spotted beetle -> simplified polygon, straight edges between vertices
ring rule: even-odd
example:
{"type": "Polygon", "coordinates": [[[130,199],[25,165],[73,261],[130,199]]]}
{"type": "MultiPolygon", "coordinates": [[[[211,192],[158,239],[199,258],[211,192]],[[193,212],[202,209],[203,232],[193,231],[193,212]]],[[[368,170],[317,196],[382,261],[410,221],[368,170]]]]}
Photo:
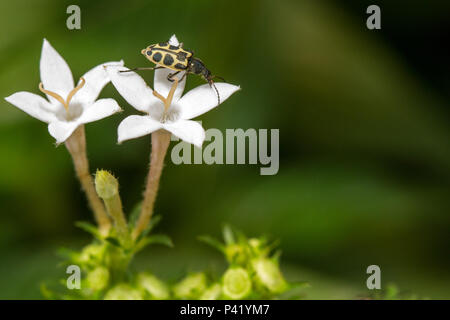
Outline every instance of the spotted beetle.
{"type": "Polygon", "coordinates": [[[130,70],[122,71],[120,72],[125,72],[139,70],[153,70],[161,68],[166,68],[176,71],[167,75],[167,79],[172,82],[174,76],[183,71],[186,71],[179,81],[183,80],[188,73],[196,74],[202,77],[209,85],[215,89],[218,99],[218,104],[220,104],[220,97],[219,92],[214,83],[213,79],[217,78],[224,80],[223,78],[214,75],[209,71],[201,60],[195,57],[192,51],[183,48],[183,44],[181,42],[179,46],[172,45],[167,42],[161,42],[163,43],[154,44],[142,49],[141,53],[150,61],[157,65],[156,67],[146,68],[135,68],[130,70]]]}

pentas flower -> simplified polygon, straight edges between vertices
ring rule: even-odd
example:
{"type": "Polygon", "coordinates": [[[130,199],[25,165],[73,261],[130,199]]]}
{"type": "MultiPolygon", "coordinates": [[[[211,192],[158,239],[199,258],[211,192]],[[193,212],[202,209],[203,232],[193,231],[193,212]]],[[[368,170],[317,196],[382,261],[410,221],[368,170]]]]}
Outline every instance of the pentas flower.
{"type": "MultiPolygon", "coordinates": [[[[127,102],[139,111],[143,112],[147,115],[133,115],[126,118],[121,122],[118,128],[118,142],[140,137],[161,129],[168,131],[182,140],[200,147],[205,139],[205,132],[200,124],[192,119],[218,106],[216,91],[207,84],[196,87],[182,96],[187,78],[183,76],[184,72],[180,72],[176,77],[181,79],[175,89],[172,82],[168,81],[167,76],[175,71],[165,68],[156,69],[154,77],[154,92],[136,72],[122,72],[130,69],[119,66],[108,66],[106,69],[114,86],[127,102]]],[[[215,83],[222,103],[240,87],[226,83],[215,83]]],[[[173,35],[169,42],[172,45],[178,46],[179,42],[173,35]]]]}
{"type": "MultiPolygon", "coordinates": [[[[71,71],[67,63],[50,44],[45,38],[44,38],[40,62],[40,72],[41,82],[38,88],[47,95],[48,100],[36,94],[22,91],[13,94],[4,99],[38,120],[48,123],[49,132],[59,144],[67,140],[78,127],[84,124],[105,118],[121,110],[115,99],[102,99],[96,100],[100,92],[109,80],[104,68],[105,63],[93,68],[81,77],[79,82],[75,88],[71,71]]],[[[105,64],[118,65],[124,65],[120,62],[109,62],[105,64]]]]}

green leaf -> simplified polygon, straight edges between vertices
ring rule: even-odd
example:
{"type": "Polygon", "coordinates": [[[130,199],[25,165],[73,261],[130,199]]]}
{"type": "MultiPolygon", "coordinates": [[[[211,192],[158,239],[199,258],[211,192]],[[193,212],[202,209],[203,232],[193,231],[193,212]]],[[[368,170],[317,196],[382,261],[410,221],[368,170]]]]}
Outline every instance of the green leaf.
{"type": "Polygon", "coordinates": [[[171,239],[166,235],[160,234],[156,234],[158,235],[154,235],[143,238],[136,244],[134,251],[137,252],[141,250],[147,246],[151,244],[160,244],[165,245],[169,247],[173,247],[173,243],[171,239]]]}
{"type": "Polygon", "coordinates": [[[56,253],[58,253],[56,254],[62,258],[69,259],[67,260],[72,260],[80,254],[77,251],[63,247],[62,247],[58,249],[56,253]]]}
{"type": "Polygon", "coordinates": [[[242,232],[241,231],[236,229],[237,228],[230,227],[233,232],[234,236],[237,240],[237,242],[243,244],[247,244],[248,240],[247,236],[242,232]]]}
{"type": "Polygon", "coordinates": [[[44,298],[48,300],[60,300],[61,298],[59,294],[49,289],[45,283],[42,283],[40,286],[40,291],[44,298]]]}
{"type": "Polygon", "coordinates": [[[146,237],[155,227],[161,220],[161,216],[159,215],[155,215],[157,216],[152,217],[147,227],[140,235],[137,240],[137,242],[146,237]]]}
{"type": "Polygon", "coordinates": [[[284,292],[282,294],[278,295],[278,298],[284,300],[296,300],[301,299],[305,297],[305,295],[303,292],[299,292],[300,289],[302,289],[310,287],[310,283],[308,282],[296,282],[294,283],[288,283],[288,289],[284,292]]]}
{"type": "Polygon", "coordinates": [[[79,221],[75,223],[76,226],[85,231],[91,234],[95,237],[99,239],[102,239],[102,237],[99,232],[97,227],[87,222],[81,221],[79,221]]]}
{"type": "MultiPolygon", "coordinates": [[[[136,204],[131,213],[129,218],[129,222],[128,224],[130,229],[132,229],[135,227],[136,223],[139,218],[141,212],[142,206],[142,202],[138,202],[140,203],[136,204]]],[[[136,242],[140,241],[142,238],[149,234],[152,229],[159,223],[161,219],[161,215],[156,215],[151,218],[151,219],[146,229],[141,233],[136,242]]]]}
{"type": "Polygon", "coordinates": [[[278,263],[280,260],[281,254],[282,256],[282,251],[280,250],[276,250],[271,259],[272,259],[276,262],[278,263]]]}
{"type": "Polygon", "coordinates": [[[121,247],[121,244],[117,238],[112,237],[108,237],[104,240],[106,241],[112,245],[117,247],[121,247]]]}
{"type": "Polygon", "coordinates": [[[204,235],[202,236],[198,236],[198,240],[207,244],[213,247],[222,252],[226,251],[225,250],[225,246],[218,240],[210,236],[204,235]]]}
{"type": "Polygon", "coordinates": [[[64,259],[64,260],[59,262],[56,266],[61,267],[69,265],[74,263],[78,258],[80,254],[80,253],[74,250],[69,249],[64,247],[60,247],[56,252],[56,254],[60,257],[64,259]]]}
{"type": "Polygon", "coordinates": [[[134,228],[135,225],[139,217],[142,207],[142,201],[140,202],[138,202],[133,208],[130,215],[129,216],[129,222],[128,224],[130,229],[134,228]]]}
{"type": "Polygon", "coordinates": [[[230,226],[231,225],[225,224],[223,227],[223,237],[226,245],[234,244],[235,242],[235,240],[233,232],[230,226]]]}
{"type": "Polygon", "coordinates": [[[160,215],[153,216],[149,223],[147,227],[143,232],[142,234],[145,236],[158,225],[162,218],[160,215]]]}
{"type": "Polygon", "coordinates": [[[307,288],[311,286],[309,282],[305,281],[299,281],[297,282],[289,283],[289,290],[300,289],[307,288]]]}

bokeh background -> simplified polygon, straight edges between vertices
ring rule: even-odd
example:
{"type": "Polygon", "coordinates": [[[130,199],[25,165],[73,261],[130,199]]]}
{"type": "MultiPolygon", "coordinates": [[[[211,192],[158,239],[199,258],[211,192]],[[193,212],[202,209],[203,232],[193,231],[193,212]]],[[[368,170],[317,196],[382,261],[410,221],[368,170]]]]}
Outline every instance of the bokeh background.
{"type": "MultiPolygon", "coordinates": [[[[149,65],[139,52],[147,45],[168,39],[173,33],[199,56],[213,72],[243,88],[218,108],[202,117],[204,128],[280,128],[280,170],[276,176],[259,176],[259,165],[177,165],[167,162],[155,211],[164,217],[158,231],[171,235],[176,245],[174,249],[151,247],[136,260],[135,267],[149,269],[166,279],[175,279],[186,271],[202,269],[220,270],[224,266],[219,254],[196,240],[197,235],[208,234],[219,237],[222,224],[227,221],[251,236],[267,234],[281,241],[283,270],[291,281],[308,281],[312,286],[305,291],[308,298],[352,298],[370,293],[365,287],[367,266],[373,264],[381,266],[383,287],[392,281],[402,290],[431,298],[450,298],[450,134],[449,127],[450,69],[449,65],[450,1],[314,1],[310,0],[184,1],[32,1],[18,0],[0,2],[0,97],[22,90],[38,93],[40,52],[43,38],[47,38],[71,66],[75,78],[102,62],[121,59],[130,67],[149,65]],[[366,8],[374,2],[382,8],[382,30],[371,31],[366,28],[366,8]],[[71,4],[80,4],[82,29],[70,31],[66,27],[66,7],[71,4]]],[[[39,285],[42,281],[65,276],[55,252],[61,246],[79,248],[91,239],[74,225],[74,221],[92,219],[74,175],[71,160],[64,146],[56,147],[44,124],[28,116],[2,99],[0,103],[0,298],[40,298],[39,285]]],[[[140,199],[145,180],[150,146],[150,136],[116,145],[116,127],[125,116],[136,112],[109,84],[100,96],[115,98],[124,109],[123,113],[86,126],[91,167],[111,170],[119,177],[125,209],[129,212],[140,199]]],[[[188,89],[201,83],[201,79],[191,76],[188,80],[188,89]]],[[[152,72],[142,73],[151,84],[152,72]]]]}

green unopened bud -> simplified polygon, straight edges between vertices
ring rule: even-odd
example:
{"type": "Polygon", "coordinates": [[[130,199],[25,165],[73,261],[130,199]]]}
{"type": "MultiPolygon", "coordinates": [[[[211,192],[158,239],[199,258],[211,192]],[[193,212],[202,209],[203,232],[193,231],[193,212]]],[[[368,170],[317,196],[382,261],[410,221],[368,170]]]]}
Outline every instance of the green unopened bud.
{"type": "Polygon", "coordinates": [[[200,296],[199,300],[217,300],[220,296],[222,292],[222,289],[220,284],[217,283],[212,285],[200,296]]]}
{"type": "Polygon", "coordinates": [[[284,292],[288,287],[287,283],[282,275],[278,265],[275,261],[266,258],[262,258],[253,261],[252,264],[254,269],[256,273],[256,278],[257,282],[267,288],[270,292],[275,294],[284,292]]]}
{"type": "Polygon", "coordinates": [[[163,300],[169,299],[170,293],[168,286],[162,281],[155,276],[147,273],[142,273],[138,275],[137,280],[138,285],[150,295],[152,299],[163,300]]]}
{"type": "Polygon", "coordinates": [[[232,299],[243,299],[251,293],[252,284],[248,273],[245,269],[241,268],[232,268],[227,270],[223,277],[223,292],[226,297],[232,299]]]}
{"type": "Polygon", "coordinates": [[[249,245],[254,249],[258,249],[260,248],[262,243],[260,239],[256,238],[252,238],[248,240],[249,245]]]}
{"type": "Polygon", "coordinates": [[[91,264],[99,261],[103,258],[105,251],[105,246],[101,244],[90,244],[92,245],[85,246],[82,250],[77,261],[82,264],[88,263],[91,264]]]}
{"type": "Polygon", "coordinates": [[[207,285],[206,284],[206,277],[204,273],[195,273],[185,277],[181,282],[174,286],[173,291],[176,298],[183,299],[195,299],[199,297],[205,290],[207,285]]]}
{"type": "Polygon", "coordinates": [[[140,291],[134,288],[127,284],[118,284],[107,292],[105,295],[104,300],[143,300],[143,297],[140,291]]]}
{"type": "Polygon", "coordinates": [[[236,244],[230,244],[232,245],[227,245],[225,248],[225,255],[229,263],[242,265],[246,263],[247,259],[247,255],[245,249],[242,245],[236,244]]]}
{"type": "Polygon", "coordinates": [[[95,178],[95,185],[97,193],[103,200],[108,213],[113,219],[116,227],[118,231],[119,235],[124,236],[127,232],[127,225],[124,213],[123,214],[122,203],[119,194],[118,189],[119,185],[117,179],[111,174],[105,170],[97,170],[95,178]]]}
{"type": "Polygon", "coordinates": [[[108,171],[104,170],[97,170],[95,177],[95,185],[96,191],[100,198],[104,199],[108,199],[118,194],[118,187],[119,185],[117,179],[111,174],[108,171]]]}
{"type": "Polygon", "coordinates": [[[107,268],[103,267],[98,267],[93,270],[89,272],[87,276],[87,280],[89,288],[95,291],[102,290],[108,285],[110,274],[107,268]]]}

